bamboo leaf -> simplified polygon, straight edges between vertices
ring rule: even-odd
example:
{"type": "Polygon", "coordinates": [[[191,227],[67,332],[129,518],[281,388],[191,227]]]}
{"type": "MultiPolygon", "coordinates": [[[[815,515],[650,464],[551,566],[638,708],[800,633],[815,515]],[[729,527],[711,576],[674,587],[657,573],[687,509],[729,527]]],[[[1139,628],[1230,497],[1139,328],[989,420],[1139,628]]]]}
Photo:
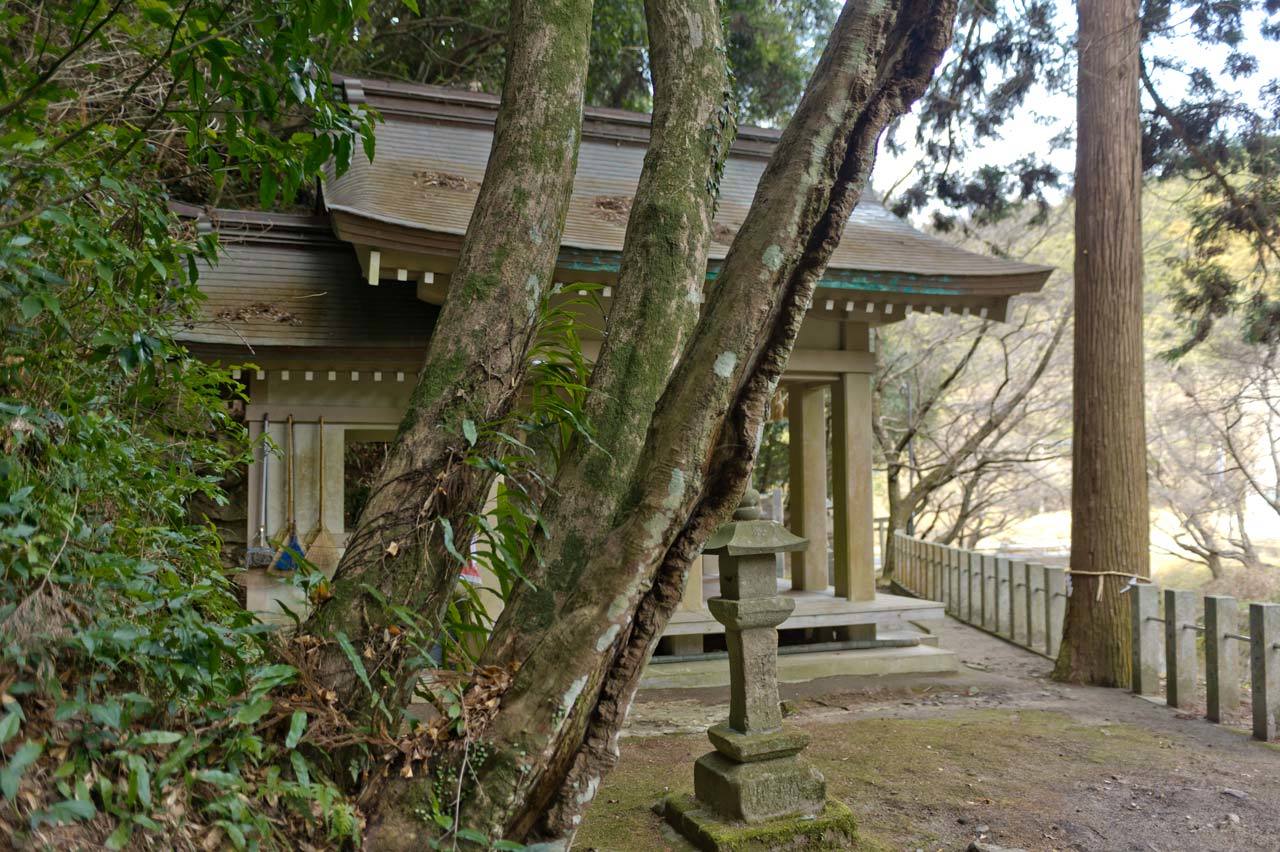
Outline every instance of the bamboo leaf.
{"type": "Polygon", "coordinates": [[[297,711],[292,715],[290,729],[285,742],[287,748],[294,749],[305,732],[307,725],[307,714],[303,711],[297,711]]]}
{"type": "Polygon", "coordinates": [[[356,652],[345,632],[338,631],[335,638],[358,678],[369,691],[373,691],[365,668],[359,656],[356,652]]]}

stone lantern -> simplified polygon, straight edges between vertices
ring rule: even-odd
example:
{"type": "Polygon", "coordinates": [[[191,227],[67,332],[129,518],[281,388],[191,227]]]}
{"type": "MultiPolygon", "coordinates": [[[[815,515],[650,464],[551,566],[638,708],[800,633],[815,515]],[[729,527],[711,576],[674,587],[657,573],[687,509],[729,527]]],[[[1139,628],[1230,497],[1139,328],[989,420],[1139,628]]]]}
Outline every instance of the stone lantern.
{"type": "Polygon", "coordinates": [[[803,550],[807,542],[775,522],[762,519],[758,491],[747,490],[731,521],[720,527],[707,542],[702,552],[720,557],[720,595],[706,601],[711,615],[725,627],[730,676],[730,711],[728,720],[707,730],[714,750],[697,759],[694,769],[694,798],[671,797],[663,810],[669,822],[702,849],[733,849],[740,842],[769,838],[853,839],[854,823],[846,807],[826,799],[825,778],[799,755],[809,740],[802,730],[783,728],[777,681],[778,626],[794,611],[794,600],[778,594],[774,554],[803,550]]]}

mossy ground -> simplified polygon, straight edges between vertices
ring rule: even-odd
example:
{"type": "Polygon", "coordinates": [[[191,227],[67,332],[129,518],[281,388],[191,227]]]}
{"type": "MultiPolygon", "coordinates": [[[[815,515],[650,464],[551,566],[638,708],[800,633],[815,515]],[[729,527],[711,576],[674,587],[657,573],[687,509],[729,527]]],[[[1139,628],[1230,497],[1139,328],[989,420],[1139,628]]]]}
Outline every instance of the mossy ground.
{"type": "MultiPolygon", "coordinates": [[[[1171,744],[1136,727],[1117,725],[1102,728],[1074,723],[1068,716],[1055,712],[982,710],[950,714],[944,719],[860,719],[844,723],[800,723],[814,738],[806,756],[826,776],[830,795],[850,806],[857,816],[863,849],[938,848],[949,841],[934,817],[956,813],[972,812],[974,826],[988,807],[1036,795],[1026,784],[1033,776],[1050,783],[1077,777],[1096,777],[1170,762],[1171,744]]],[[[690,790],[692,760],[709,748],[704,736],[686,735],[629,740],[621,763],[604,785],[577,838],[578,848],[623,851],[678,847],[660,836],[661,819],[650,809],[666,792],[690,790]]]]}
{"type": "MultiPolygon", "coordinates": [[[[991,669],[965,672],[933,683],[882,680],[877,683],[810,685],[791,697],[798,711],[788,720],[812,737],[805,755],[827,778],[829,795],[849,806],[857,819],[861,850],[962,849],[981,834],[998,845],[1031,849],[1275,850],[1280,847],[1280,772],[1275,749],[1252,741],[1242,732],[1112,690],[1062,686],[1043,680],[1049,662],[1010,656],[1025,654],[989,637],[976,638],[982,653],[966,650],[962,658],[991,669]]],[[[704,734],[676,734],[625,738],[619,767],[606,779],[577,837],[575,848],[618,852],[686,849],[650,808],[667,794],[691,791],[693,760],[711,748],[704,734]]],[[[676,728],[685,709],[665,696],[639,708],[652,717],[667,711],[676,728]]]]}

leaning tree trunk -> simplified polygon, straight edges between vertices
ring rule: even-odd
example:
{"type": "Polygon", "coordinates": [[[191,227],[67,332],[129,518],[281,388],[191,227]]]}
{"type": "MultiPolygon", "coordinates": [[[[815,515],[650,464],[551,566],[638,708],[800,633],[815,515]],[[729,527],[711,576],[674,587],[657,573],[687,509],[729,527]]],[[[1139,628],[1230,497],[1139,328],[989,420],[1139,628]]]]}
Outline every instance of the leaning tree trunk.
{"type": "Polygon", "coordinates": [[[1139,100],[1138,89],[1140,33],[1138,0],[1079,0],[1077,164],[1075,194],[1075,287],[1074,411],[1071,550],[1072,590],[1068,601],[1063,640],[1054,675],[1057,679],[1108,686],[1127,686],[1131,672],[1128,606],[1120,593],[1131,576],[1149,577],[1149,520],[1144,409],[1143,300],[1139,100]]]}
{"type": "Polygon", "coordinates": [[[599,549],[584,554],[577,584],[527,656],[490,727],[480,733],[487,751],[462,804],[463,822],[492,836],[567,841],[617,753],[618,736],[644,665],[681,594],[689,563],[713,529],[736,503],[749,475],[759,429],[817,282],[871,171],[878,134],[922,92],[948,43],[954,8],[950,0],[908,0],[883,4],[850,3],[843,11],[794,119],[782,136],[691,340],[654,411],[622,512],[599,549]]]}
{"type": "Polygon", "coordinates": [[[513,408],[545,292],[550,289],[576,166],[591,17],[591,0],[512,0],[503,96],[484,179],[410,406],[336,572],[330,599],[317,608],[305,627],[308,633],[325,639],[316,668],[320,680],[338,694],[338,705],[357,718],[368,718],[373,702],[335,637],[344,635],[369,672],[377,698],[394,709],[405,702],[412,673],[410,650],[390,627],[398,625],[395,606],[419,613],[429,634],[438,626],[462,566],[447,553],[445,534],[465,542],[472,515],[482,507],[493,477],[487,470],[463,463],[471,442],[464,424],[494,423],[513,408]]]}

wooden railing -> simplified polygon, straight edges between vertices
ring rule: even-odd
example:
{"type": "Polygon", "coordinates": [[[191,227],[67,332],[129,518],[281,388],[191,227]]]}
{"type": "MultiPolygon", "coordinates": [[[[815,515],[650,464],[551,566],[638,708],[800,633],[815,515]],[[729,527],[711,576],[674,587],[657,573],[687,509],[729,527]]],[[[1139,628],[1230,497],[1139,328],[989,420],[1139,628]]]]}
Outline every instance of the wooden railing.
{"type": "MultiPolygon", "coordinates": [[[[1132,584],[1124,592],[1130,596],[1132,641],[1132,691],[1140,695],[1164,695],[1167,706],[1183,709],[1198,707],[1201,666],[1198,637],[1204,637],[1205,718],[1218,723],[1238,711],[1246,679],[1242,677],[1242,648],[1249,648],[1249,687],[1253,737],[1265,741],[1275,738],[1280,721],[1280,603],[1248,603],[1248,633],[1241,632],[1241,605],[1232,597],[1162,589],[1151,583],[1132,584]]],[[[907,593],[943,602],[951,616],[1047,657],[1056,658],[1062,632],[1068,586],[1067,570],[954,548],[896,533],[894,537],[896,568],[894,580],[907,593]]]]}
{"type": "Polygon", "coordinates": [[[894,535],[895,583],[912,595],[942,602],[948,614],[966,623],[984,630],[1043,656],[1056,658],[1061,637],[1067,592],[1067,575],[1064,569],[960,549],[915,538],[897,531],[894,535]]]}
{"type": "Polygon", "coordinates": [[[885,549],[887,544],[886,540],[889,518],[885,516],[873,518],[873,528],[874,546],[880,558],[880,565],[884,564],[885,549]]]}
{"type": "Polygon", "coordinates": [[[1265,741],[1275,738],[1280,717],[1280,603],[1248,603],[1248,633],[1240,632],[1241,607],[1235,598],[1180,590],[1162,590],[1157,586],[1143,583],[1127,590],[1131,597],[1133,692],[1146,695],[1160,695],[1163,668],[1165,701],[1171,708],[1197,708],[1201,664],[1197,638],[1204,637],[1205,718],[1220,723],[1239,708],[1244,684],[1241,669],[1242,648],[1249,648],[1249,684],[1253,737],[1265,741]]]}

